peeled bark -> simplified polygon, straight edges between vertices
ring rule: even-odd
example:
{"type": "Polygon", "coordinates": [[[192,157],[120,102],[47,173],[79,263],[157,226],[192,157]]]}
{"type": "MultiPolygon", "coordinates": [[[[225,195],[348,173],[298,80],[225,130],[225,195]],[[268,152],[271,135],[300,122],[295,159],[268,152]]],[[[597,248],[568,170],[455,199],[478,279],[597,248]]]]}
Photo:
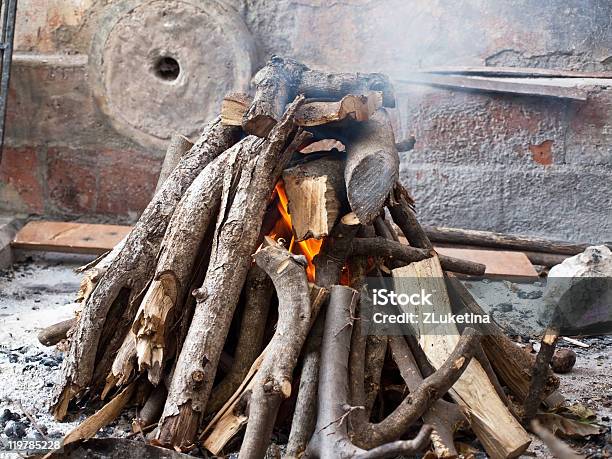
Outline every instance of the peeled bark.
{"type": "Polygon", "coordinates": [[[231,180],[234,175],[230,170],[225,174],[223,196],[215,233],[211,258],[203,285],[195,294],[198,300],[190,328],[177,361],[165,408],[160,423],[158,438],[161,443],[181,448],[188,447],[194,440],[210,394],[220,356],[229,328],[234,311],[250,265],[250,256],[254,251],[268,200],[281,173],[295,149],[304,140],[300,134],[294,138],[295,145],[288,145],[294,131],[293,114],[303,99],[299,97],[290,107],[282,120],[270,134],[268,140],[262,139],[253,144],[252,151],[244,151],[239,155],[242,163],[237,180],[231,180]]]}
{"type": "Polygon", "coordinates": [[[155,266],[156,256],[169,221],[182,195],[202,169],[213,159],[233,144],[237,129],[223,126],[218,119],[210,123],[196,144],[183,158],[147,207],[129,235],[119,254],[115,257],[87,300],[80,315],[78,326],[72,337],[70,349],[62,364],[62,380],[56,387],[52,411],[56,419],[63,419],[66,414],[69,402],[89,386],[94,371],[105,375],[110,368],[112,357],[122,340],[105,340],[111,347],[100,347],[101,338],[115,335],[123,337],[133,319],[138,305],[134,303],[150,278],[155,266]],[[121,320],[107,322],[107,316],[114,303],[114,311],[123,316],[121,320]],[[124,288],[129,294],[120,295],[124,288]],[[107,368],[95,368],[100,365],[107,368]]]}
{"type": "Polygon", "coordinates": [[[249,402],[247,427],[240,451],[240,458],[259,458],[265,456],[281,401],[287,399],[291,393],[292,374],[310,327],[312,314],[308,282],[303,258],[292,255],[281,246],[273,242],[271,246],[265,248],[256,253],[255,262],[272,278],[278,297],[278,310],[279,316],[275,333],[268,347],[268,351],[257,374],[249,402]]]}

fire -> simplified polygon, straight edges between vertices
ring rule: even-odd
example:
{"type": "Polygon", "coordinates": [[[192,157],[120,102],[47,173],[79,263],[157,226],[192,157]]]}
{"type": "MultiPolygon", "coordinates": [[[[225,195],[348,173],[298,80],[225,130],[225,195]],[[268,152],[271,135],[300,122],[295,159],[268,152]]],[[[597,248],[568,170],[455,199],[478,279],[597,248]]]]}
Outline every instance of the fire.
{"type": "Polygon", "coordinates": [[[313,239],[313,238],[302,241],[296,242],[293,234],[291,217],[288,210],[288,199],[285,191],[284,184],[281,179],[277,184],[275,188],[275,193],[278,198],[277,207],[280,213],[281,218],[270,235],[273,239],[281,238],[283,234],[291,235],[291,241],[288,248],[291,253],[300,254],[304,255],[308,263],[306,270],[309,282],[314,282],[315,276],[315,267],[313,263],[313,259],[320,251],[322,244],[322,240],[313,239]]]}

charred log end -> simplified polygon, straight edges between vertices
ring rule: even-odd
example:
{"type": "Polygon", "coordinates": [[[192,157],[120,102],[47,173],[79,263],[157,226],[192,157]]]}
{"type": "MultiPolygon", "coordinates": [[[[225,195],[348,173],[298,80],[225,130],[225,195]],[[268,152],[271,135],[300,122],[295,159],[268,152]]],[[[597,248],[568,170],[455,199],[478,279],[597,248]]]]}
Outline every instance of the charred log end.
{"type": "Polygon", "coordinates": [[[372,91],[379,91],[383,93],[383,106],[389,108],[395,108],[396,106],[395,94],[393,86],[389,80],[388,76],[381,74],[374,74],[373,81],[370,83],[369,88],[372,91]]]}
{"type": "Polygon", "coordinates": [[[395,164],[381,160],[382,156],[382,151],[381,155],[375,154],[367,156],[354,169],[351,176],[346,185],[348,198],[351,208],[355,213],[362,224],[367,224],[374,220],[379,213],[397,178],[397,169],[395,164]]]}
{"type": "Polygon", "coordinates": [[[262,114],[255,115],[250,119],[248,110],[245,116],[245,120],[243,126],[244,131],[248,134],[254,135],[261,138],[266,137],[277,123],[279,121],[268,115],[262,114]]]}

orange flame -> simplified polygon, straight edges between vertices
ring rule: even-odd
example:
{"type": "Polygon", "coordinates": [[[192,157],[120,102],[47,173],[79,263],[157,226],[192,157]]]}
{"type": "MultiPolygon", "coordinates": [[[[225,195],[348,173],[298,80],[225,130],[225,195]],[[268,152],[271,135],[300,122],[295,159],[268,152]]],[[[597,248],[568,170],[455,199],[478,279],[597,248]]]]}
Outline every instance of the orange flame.
{"type": "Polygon", "coordinates": [[[283,181],[282,180],[277,183],[275,188],[275,192],[278,197],[277,207],[281,215],[280,223],[281,221],[284,228],[275,228],[269,236],[277,240],[281,232],[291,235],[291,241],[288,250],[292,253],[299,253],[305,256],[308,263],[306,270],[309,282],[314,282],[315,278],[315,267],[313,263],[313,259],[320,251],[322,244],[322,240],[318,240],[313,238],[302,241],[296,242],[293,234],[291,217],[288,210],[288,199],[285,190],[283,181]]]}

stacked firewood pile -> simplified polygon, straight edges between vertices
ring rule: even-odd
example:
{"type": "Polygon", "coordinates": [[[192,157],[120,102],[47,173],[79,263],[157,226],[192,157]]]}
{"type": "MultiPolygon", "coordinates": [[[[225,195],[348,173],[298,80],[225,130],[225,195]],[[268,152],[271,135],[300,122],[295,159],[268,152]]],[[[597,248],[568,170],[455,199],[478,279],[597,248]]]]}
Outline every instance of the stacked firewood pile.
{"type": "Polygon", "coordinates": [[[453,294],[442,284],[435,304],[450,311],[451,300],[478,314],[480,308],[451,273],[483,275],[483,265],[437,255],[417,220],[412,199],[398,181],[399,157],[387,108],[394,107],[394,92],[387,78],[379,74],[332,74],[314,70],[292,60],[275,57],[254,77],[255,95],[233,94],[225,98],[220,117],[209,124],[195,144],[177,135],[171,142],[157,192],[128,237],[111,252],[85,268],[81,292],[82,308],[68,334],[67,351],[52,410],[58,420],[85,402],[104,401],[103,407],[66,437],[66,443],[91,437],[129,405],[139,406],[134,428],[155,444],[184,451],[200,448],[218,454],[239,449],[241,458],[262,458],[273,439],[288,433],[287,457],[389,457],[429,450],[440,458],[458,455],[453,438],[458,429],[474,433],[491,457],[515,457],[527,448],[530,439],[523,426],[541,402],[553,403],[558,380],[548,371],[532,380],[533,359],[492,324],[482,334],[470,328],[436,336],[378,336],[361,334],[360,299],[366,276],[448,277],[453,294]],[[400,242],[401,231],[410,245],[400,242]]]}

